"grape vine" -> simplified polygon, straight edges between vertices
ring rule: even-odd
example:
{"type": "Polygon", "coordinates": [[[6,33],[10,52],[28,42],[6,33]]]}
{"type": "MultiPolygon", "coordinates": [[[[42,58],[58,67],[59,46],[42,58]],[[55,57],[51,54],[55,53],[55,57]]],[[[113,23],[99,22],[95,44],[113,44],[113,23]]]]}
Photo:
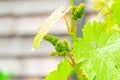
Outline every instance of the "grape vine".
{"type": "Polygon", "coordinates": [[[56,51],[51,52],[51,56],[57,56],[62,57],[65,59],[64,60],[60,62],[57,69],[49,74],[45,79],[46,80],[67,80],[71,72],[74,71],[77,76],[79,80],[120,80],[120,32],[120,16],[119,18],[120,10],[119,12],[120,4],[119,6],[120,1],[118,0],[90,0],[93,4],[92,9],[99,12],[98,13],[92,20],[94,21],[87,21],[84,26],[82,30],[82,32],[83,36],[78,38],[76,37],[77,29],[76,21],[84,16],[85,10],[85,6],[87,6],[83,3],[79,3],[81,4],[77,6],[74,5],[74,0],[70,0],[71,7],[70,5],[70,7],[66,9],[62,7],[59,8],[51,14],[51,16],[44,22],[41,25],[40,31],[39,31],[34,40],[33,47],[33,49],[37,49],[40,44],[41,40],[43,39],[51,43],[56,51]],[[60,19],[62,16],[65,21],[66,25],[66,26],[70,37],[72,42],[72,48],[70,48],[70,47],[67,40],[60,41],[59,38],[53,36],[46,33],[49,31],[56,21],[60,19]],[[70,12],[71,24],[69,24],[66,15],[67,12],[70,12]],[[103,21],[98,21],[99,17],[100,18],[104,16],[103,21]]]}

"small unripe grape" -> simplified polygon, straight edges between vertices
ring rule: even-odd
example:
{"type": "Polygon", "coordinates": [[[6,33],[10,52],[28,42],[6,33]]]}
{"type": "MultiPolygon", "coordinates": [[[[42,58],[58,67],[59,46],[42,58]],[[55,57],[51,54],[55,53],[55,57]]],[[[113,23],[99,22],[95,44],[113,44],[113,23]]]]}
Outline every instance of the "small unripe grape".
{"type": "Polygon", "coordinates": [[[57,52],[61,52],[65,49],[65,45],[61,42],[57,42],[55,46],[55,48],[57,52]]]}

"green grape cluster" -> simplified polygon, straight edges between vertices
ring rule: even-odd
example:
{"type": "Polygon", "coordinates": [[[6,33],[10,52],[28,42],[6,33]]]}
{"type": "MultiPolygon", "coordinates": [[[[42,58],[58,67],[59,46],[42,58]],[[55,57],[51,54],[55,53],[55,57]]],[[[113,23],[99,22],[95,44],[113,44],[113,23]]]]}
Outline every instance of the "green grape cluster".
{"type": "Polygon", "coordinates": [[[44,35],[44,39],[49,42],[54,46],[56,51],[52,52],[51,51],[51,56],[61,56],[65,57],[70,51],[70,46],[69,48],[68,41],[67,40],[59,41],[59,39],[55,37],[50,35],[46,35],[45,37],[44,35]]]}
{"type": "Polygon", "coordinates": [[[71,12],[70,10],[72,18],[72,19],[76,20],[82,18],[84,13],[85,7],[85,5],[86,4],[82,3],[78,6],[73,5],[71,8],[71,12]]]}

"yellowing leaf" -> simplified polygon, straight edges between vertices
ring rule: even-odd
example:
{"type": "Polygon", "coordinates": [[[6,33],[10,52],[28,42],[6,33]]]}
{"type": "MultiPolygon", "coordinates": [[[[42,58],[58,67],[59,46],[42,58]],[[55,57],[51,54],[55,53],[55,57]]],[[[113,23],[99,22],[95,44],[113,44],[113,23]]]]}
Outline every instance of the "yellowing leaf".
{"type": "Polygon", "coordinates": [[[70,6],[66,11],[64,7],[61,7],[59,8],[51,14],[51,16],[46,19],[40,26],[40,29],[36,36],[35,35],[33,46],[32,51],[37,48],[38,48],[43,38],[49,31],[56,22],[70,10],[70,6]]]}
{"type": "Polygon", "coordinates": [[[101,9],[106,6],[105,2],[100,1],[95,4],[97,5],[92,6],[93,11],[94,10],[98,10],[97,11],[101,9]]]}
{"type": "Polygon", "coordinates": [[[89,0],[93,3],[97,3],[101,1],[104,2],[105,2],[105,0],[89,0]]]}
{"type": "Polygon", "coordinates": [[[110,11],[106,8],[102,10],[101,10],[96,17],[99,18],[104,15],[108,13],[110,11]]]}

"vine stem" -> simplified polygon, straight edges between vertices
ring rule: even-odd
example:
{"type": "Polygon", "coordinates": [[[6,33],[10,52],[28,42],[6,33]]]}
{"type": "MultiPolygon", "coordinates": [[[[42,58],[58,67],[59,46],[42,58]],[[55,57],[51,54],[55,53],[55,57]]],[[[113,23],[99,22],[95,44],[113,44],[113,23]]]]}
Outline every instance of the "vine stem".
{"type": "Polygon", "coordinates": [[[74,0],[70,0],[70,5],[74,5],[74,0]]]}
{"type": "MultiPolygon", "coordinates": [[[[72,42],[76,42],[76,19],[75,21],[72,17],[72,14],[70,12],[71,24],[71,31],[70,35],[72,40],[72,42]]],[[[73,6],[74,4],[74,0],[70,0],[70,5],[73,6]]]]}
{"type": "MultiPolygon", "coordinates": [[[[73,67],[78,78],[81,80],[85,79],[85,77],[86,76],[82,75],[82,70],[80,70],[78,69],[76,64],[71,54],[70,53],[64,58],[67,58],[68,61],[72,66],[73,67]]],[[[77,21],[72,18],[72,14],[70,12],[71,23],[71,27],[70,25],[71,29],[71,33],[69,34],[72,40],[72,43],[76,42],[77,36],[76,37],[77,30],[76,29],[77,27],[76,22],[77,21]]],[[[74,4],[74,0],[70,0],[70,5],[73,6],[74,4]]]]}
{"type": "Polygon", "coordinates": [[[81,79],[81,80],[86,78],[85,75],[82,74],[82,70],[80,70],[78,69],[74,60],[75,59],[73,59],[71,54],[69,54],[65,57],[72,66],[73,67],[78,78],[81,79]]]}
{"type": "Polygon", "coordinates": [[[69,25],[68,22],[66,15],[63,16],[67,27],[68,33],[68,34],[71,33],[71,30],[69,25]]]}

